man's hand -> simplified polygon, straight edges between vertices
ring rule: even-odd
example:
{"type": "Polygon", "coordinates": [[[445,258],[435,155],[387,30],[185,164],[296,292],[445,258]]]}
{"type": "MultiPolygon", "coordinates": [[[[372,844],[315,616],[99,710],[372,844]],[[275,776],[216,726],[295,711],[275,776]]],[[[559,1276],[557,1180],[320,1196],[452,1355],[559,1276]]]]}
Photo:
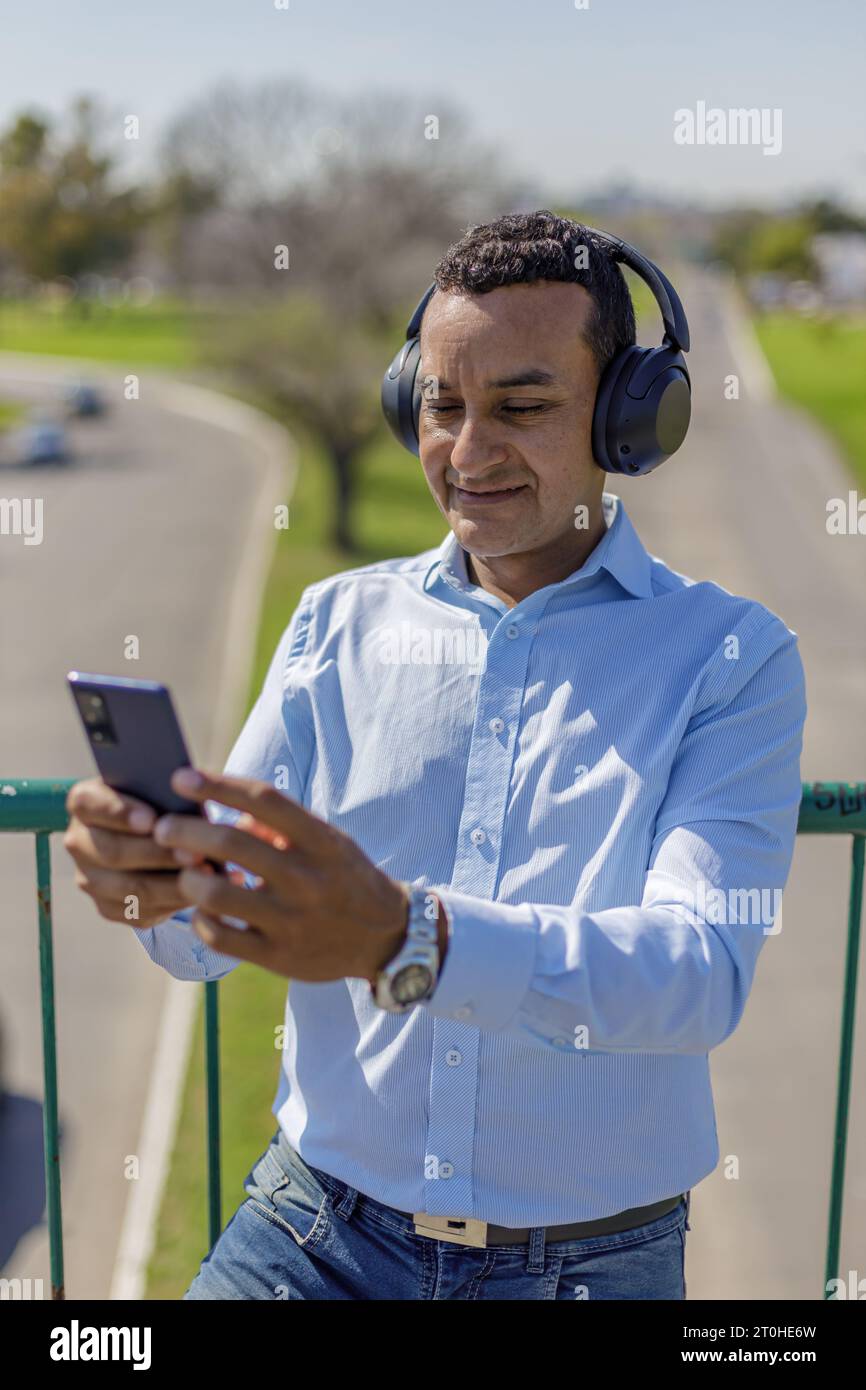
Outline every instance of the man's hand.
{"type": "Polygon", "coordinates": [[[188,899],[179,891],[179,864],[171,851],[154,841],[152,833],[158,815],[146,803],[113,790],[99,778],[77,782],[68,793],[66,807],[71,819],[62,841],[76,864],[75,884],[93,898],[102,917],[138,928],[150,927],[188,906],[188,899]]]}
{"type": "Polygon", "coordinates": [[[155,841],[168,852],[242,866],[258,879],[256,887],[244,888],[198,866],[183,868],[177,883],[185,904],[199,908],[192,923],[200,938],[216,951],[258,964],[280,975],[315,983],[351,977],[375,980],[377,973],[399,950],[407,929],[409,898],[402,886],[375,866],[351,838],[262,781],[214,775],[182,768],[171,778],[175,791],[194,801],[212,800],[243,812],[238,825],[212,824],[195,816],[167,815],[158,820],[155,841]],[[235,928],[219,920],[223,916],[247,922],[247,929],[235,928]]]}

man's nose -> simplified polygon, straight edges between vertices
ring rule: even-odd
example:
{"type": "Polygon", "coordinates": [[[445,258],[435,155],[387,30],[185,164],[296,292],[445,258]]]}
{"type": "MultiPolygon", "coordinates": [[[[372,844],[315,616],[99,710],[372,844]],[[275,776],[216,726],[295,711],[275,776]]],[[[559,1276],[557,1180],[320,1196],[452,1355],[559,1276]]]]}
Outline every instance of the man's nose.
{"type": "Polygon", "coordinates": [[[507,451],[503,445],[497,442],[491,423],[465,413],[451,449],[450,462],[452,470],[467,480],[474,478],[494,465],[507,462],[507,451]]]}

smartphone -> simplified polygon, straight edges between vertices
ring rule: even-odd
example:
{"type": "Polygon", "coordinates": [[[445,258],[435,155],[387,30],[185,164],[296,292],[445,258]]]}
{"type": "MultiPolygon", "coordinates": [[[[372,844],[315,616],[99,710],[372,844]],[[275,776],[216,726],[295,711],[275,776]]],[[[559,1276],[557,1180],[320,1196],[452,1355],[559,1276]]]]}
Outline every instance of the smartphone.
{"type": "Polygon", "coordinates": [[[170,782],[171,774],[180,767],[192,765],[169,691],[164,685],[151,681],[70,671],[67,678],[100,774],[105,782],[113,788],[150,804],[156,811],[203,815],[203,806],[174,792],[170,782]]]}

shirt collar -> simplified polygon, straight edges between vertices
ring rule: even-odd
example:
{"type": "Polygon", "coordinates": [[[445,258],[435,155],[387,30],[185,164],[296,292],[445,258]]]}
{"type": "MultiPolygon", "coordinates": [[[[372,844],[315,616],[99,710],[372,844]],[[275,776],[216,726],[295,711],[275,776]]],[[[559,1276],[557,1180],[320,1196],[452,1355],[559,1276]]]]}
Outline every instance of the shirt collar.
{"type": "MultiPolygon", "coordinates": [[[[635,597],[652,598],[651,559],[634,528],[619,495],[605,492],[602,496],[603,513],[607,529],[583,564],[570,575],[552,587],[563,588],[582,581],[604,568],[624,588],[635,597]]],[[[428,589],[436,575],[459,588],[471,588],[466,562],[466,552],[459,544],[454,533],[450,531],[435,551],[424,577],[424,588],[428,589]]]]}

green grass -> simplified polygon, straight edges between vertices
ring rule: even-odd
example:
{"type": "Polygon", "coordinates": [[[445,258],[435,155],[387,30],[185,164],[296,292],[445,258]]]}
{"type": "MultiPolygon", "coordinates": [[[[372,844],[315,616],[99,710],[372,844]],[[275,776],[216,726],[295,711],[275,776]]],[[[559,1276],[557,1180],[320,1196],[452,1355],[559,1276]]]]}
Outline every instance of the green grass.
{"type": "MultiPolygon", "coordinates": [[[[447,529],[428,492],[419,463],[383,437],[364,459],[356,518],[358,553],[349,556],[328,545],[324,523],[330,512],[329,479],[322,457],[310,441],[300,437],[299,477],[290,508],[290,529],[280,532],[263,605],[249,703],[255,698],[278,640],[305,585],[333,573],[390,556],[415,553],[439,542],[447,529]]],[[[242,1180],[277,1126],[270,1110],[276,1090],[280,1055],[274,1048],[274,1028],[282,1023],[287,981],[254,967],[241,964],[220,985],[222,1092],[223,1219],[226,1223],[244,1197],[242,1180]]],[[[191,1281],[208,1246],[206,1228],[205,1097],[203,1063],[203,1010],[200,1004],[191,1065],[188,1071],[170,1177],[159,1218],[155,1252],[148,1272],[147,1298],[178,1299],[191,1281]]]]}
{"type": "Polygon", "coordinates": [[[774,312],[757,318],[755,325],[757,334],[780,390],[787,397],[812,413],[835,439],[848,460],[859,483],[866,483],[866,319],[838,317],[827,321],[806,318],[792,312],[774,312]]]}
{"type": "Polygon", "coordinates": [[[22,404],[15,402],[10,402],[0,401],[0,432],[18,422],[26,413],[25,408],[22,404]]]}
{"type": "Polygon", "coordinates": [[[196,327],[207,315],[163,299],[141,308],[96,305],[89,307],[74,302],[64,307],[27,301],[0,300],[0,350],[88,358],[97,360],[178,368],[192,365],[196,358],[196,327]]]}

